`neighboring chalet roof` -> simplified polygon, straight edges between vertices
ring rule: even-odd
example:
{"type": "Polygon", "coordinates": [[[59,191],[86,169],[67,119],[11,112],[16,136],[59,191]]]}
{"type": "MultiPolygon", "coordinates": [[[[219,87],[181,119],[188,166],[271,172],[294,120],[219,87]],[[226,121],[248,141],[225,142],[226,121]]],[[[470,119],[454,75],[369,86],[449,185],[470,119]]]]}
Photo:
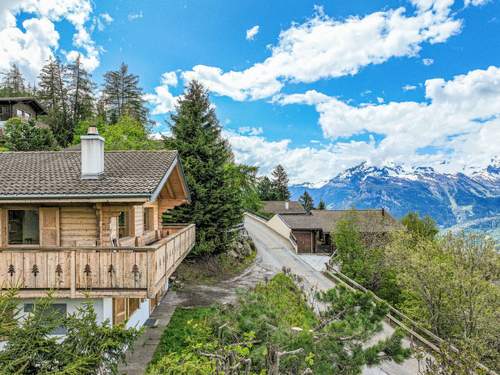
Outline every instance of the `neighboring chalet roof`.
{"type": "Polygon", "coordinates": [[[344,219],[353,218],[359,231],[364,232],[387,232],[398,228],[400,224],[386,209],[355,209],[353,210],[312,210],[311,215],[325,232],[330,232],[334,230],[338,222],[344,219]]]}
{"type": "Polygon", "coordinates": [[[302,205],[297,201],[263,201],[263,211],[266,212],[276,214],[305,214],[306,212],[302,205]],[[288,202],[288,208],[286,207],[288,202]]]}
{"type": "Polygon", "coordinates": [[[387,232],[396,229],[400,226],[399,222],[391,216],[387,210],[381,209],[375,209],[371,210],[312,210],[310,215],[280,215],[283,221],[293,230],[321,230],[328,233],[334,230],[338,222],[343,219],[353,218],[359,231],[366,233],[369,232],[387,232]]]}
{"type": "Polygon", "coordinates": [[[316,219],[312,215],[304,214],[300,215],[296,214],[280,214],[279,216],[285,224],[293,230],[320,230],[322,229],[320,225],[316,219]]]}
{"type": "Polygon", "coordinates": [[[0,153],[0,201],[11,200],[75,199],[93,199],[140,198],[146,200],[155,199],[176,165],[179,164],[179,170],[182,176],[182,168],[179,161],[177,151],[119,151],[105,152],[105,164],[103,176],[94,180],[81,178],[81,153],[77,151],[54,151],[52,152],[6,152],[0,153]]]}
{"type": "Polygon", "coordinates": [[[39,115],[46,115],[47,113],[45,109],[43,107],[38,100],[32,97],[0,97],[0,104],[8,104],[23,103],[29,105],[34,109],[38,116],[39,115]]]}

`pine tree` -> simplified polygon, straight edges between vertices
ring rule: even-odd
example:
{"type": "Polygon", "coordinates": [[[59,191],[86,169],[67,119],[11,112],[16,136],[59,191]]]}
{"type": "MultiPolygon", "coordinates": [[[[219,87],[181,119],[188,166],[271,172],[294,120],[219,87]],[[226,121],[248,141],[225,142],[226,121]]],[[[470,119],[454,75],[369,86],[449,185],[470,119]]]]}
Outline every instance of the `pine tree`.
{"type": "Polygon", "coordinates": [[[289,182],[287,174],[283,166],[278,164],[272,173],[273,178],[272,182],[273,188],[276,194],[276,199],[282,201],[289,200],[290,196],[290,193],[288,189],[288,182],[289,182]]]}
{"type": "Polygon", "coordinates": [[[139,85],[139,76],[129,73],[127,64],[122,63],[120,67],[117,71],[108,71],[104,76],[105,83],[104,85],[103,96],[106,108],[107,120],[110,123],[116,123],[122,116],[126,115],[139,121],[143,124],[146,124],[148,120],[148,112],[143,99],[143,92],[139,85]]]}
{"type": "Polygon", "coordinates": [[[27,94],[27,91],[24,78],[19,68],[16,64],[12,64],[10,70],[2,74],[1,89],[1,96],[23,96],[27,94]]]}
{"type": "Polygon", "coordinates": [[[68,92],[65,81],[65,66],[59,62],[61,61],[50,58],[47,63],[42,69],[39,75],[39,87],[38,96],[48,112],[47,121],[60,146],[65,146],[71,142],[73,133],[73,126],[71,125],[69,109],[68,92]]]}
{"type": "Polygon", "coordinates": [[[325,210],[326,208],[326,204],[324,200],[322,199],[321,198],[317,208],[319,210],[325,210]]]}
{"type": "Polygon", "coordinates": [[[273,185],[270,179],[267,176],[261,177],[258,182],[258,188],[257,186],[259,196],[261,200],[268,201],[276,200],[276,193],[273,188],[273,185]]]}
{"type": "Polygon", "coordinates": [[[180,206],[171,211],[163,218],[167,221],[178,222],[195,222],[197,229],[197,237],[196,246],[193,251],[193,255],[205,255],[223,252],[227,250],[227,246],[233,237],[233,232],[229,230],[242,220],[242,212],[239,193],[226,170],[226,165],[232,162],[232,153],[227,143],[221,136],[221,129],[213,108],[210,103],[207,92],[200,83],[194,81],[189,84],[183,97],[179,102],[176,113],[171,116],[172,122],[172,137],[165,140],[166,148],[178,150],[184,169],[191,195],[191,203],[180,206]]]}
{"type": "Polygon", "coordinates": [[[74,129],[80,121],[90,117],[93,112],[94,103],[93,94],[94,84],[92,81],[91,75],[82,66],[80,54],[75,61],[67,66],[67,77],[68,93],[71,110],[71,136],[73,135],[74,129]]]}
{"type": "Polygon", "coordinates": [[[302,205],[307,213],[311,213],[310,212],[314,207],[314,203],[312,198],[310,194],[306,191],[304,191],[304,192],[299,199],[299,201],[302,205]]]}

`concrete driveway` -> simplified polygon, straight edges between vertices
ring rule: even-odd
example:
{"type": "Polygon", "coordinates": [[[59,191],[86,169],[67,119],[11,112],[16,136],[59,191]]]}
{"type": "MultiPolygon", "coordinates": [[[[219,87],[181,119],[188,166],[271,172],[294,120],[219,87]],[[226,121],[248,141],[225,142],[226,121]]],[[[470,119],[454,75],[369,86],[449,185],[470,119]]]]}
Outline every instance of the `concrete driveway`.
{"type": "MultiPolygon", "coordinates": [[[[321,273],[321,263],[325,258],[322,259],[315,255],[297,255],[288,241],[270,228],[262,221],[249,215],[245,215],[245,227],[249,234],[252,238],[257,248],[261,265],[267,269],[273,269],[277,272],[281,271],[283,267],[289,268],[291,272],[302,277],[305,288],[321,291],[327,290],[335,287],[335,283],[321,273]]],[[[386,362],[378,366],[368,368],[367,366],[363,371],[363,375],[375,375],[379,374],[396,375],[414,375],[418,374],[418,360],[411,358],[400,365],[392,362],[386,362]]],[[[382,331],[373,338],[373,342],[389,337],[395,331],[389,324],[384,322],[382,331]]],[[[405,340],[404,345],[409,347],[409,342],[405,340]]]]}

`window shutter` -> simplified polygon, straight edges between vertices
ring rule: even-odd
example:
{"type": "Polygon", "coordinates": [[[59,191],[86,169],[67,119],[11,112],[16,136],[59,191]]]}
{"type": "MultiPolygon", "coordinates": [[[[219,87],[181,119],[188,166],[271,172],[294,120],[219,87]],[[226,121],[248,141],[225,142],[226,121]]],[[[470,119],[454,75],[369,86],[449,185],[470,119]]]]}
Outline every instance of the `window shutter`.
{"type": "Polygon", "coordinates": [[[45,207],[40,209],[40,245],[43,247],[60,246],[59,214],[59,208],[51,208],[45,207]]]}

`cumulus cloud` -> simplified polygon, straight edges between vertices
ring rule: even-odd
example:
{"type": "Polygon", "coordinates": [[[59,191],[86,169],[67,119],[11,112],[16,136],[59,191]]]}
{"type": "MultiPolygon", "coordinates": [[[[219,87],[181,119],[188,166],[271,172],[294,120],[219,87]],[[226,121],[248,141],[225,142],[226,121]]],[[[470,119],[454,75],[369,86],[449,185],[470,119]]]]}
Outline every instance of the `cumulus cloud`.
{"type": "Polygon", "coordinates": [[[154,88],[155,94],[148,94],[144,95],[144,100],[148,101],[153,107],[152,114],[157,115],[166,114],[173,111],[177,103],[178,97],[174,96],[170,91],[170,87],[174,87],[178,85],[178,80],[177,75],[175,71],[165,72],[162,76],[161,81],[161,85],[154,88]]]}
{"type": "Polygon", "coordinates": [[[412,91],[416,89],[417,87],[414,85],[406,84],[408,85],[405,85],[401,88],[405,91],[412,91]]]}
{"type": "Polygon", "coordinates": [[[249,40],[254,40],[255,36],[258,34],[259,30],[259,25],[256,25],[246,31],[246,39],[249,40]]]}
{"type": "Polygon", "coordinates": [[[315,16],[302,24],[295,24],[280,33],[278,44],[271,48],[271,56],[242,71],[224,71],[218,67],[203,65],[197,65],[183,74],[187,80],[197,79],[212,91],[220,95],[228,96],[236,100],[252,100],[265,98],[279,93],[286,82],[301,82],[308,83],[323,79],[355,74],[362,68],[371,64],[380,64],[393,57],[417,56],[423,43],[441,43],[461,30],[461,21],[453,18],[451,11],[452,0],[412,0],[415,10],[412,12],[402,7],[373,13],[362,17],[351,17],[344,20],[336,20],[317,10],[315,16]]]}
{"type": "MultiPolygon", "coordinates": [[[[73,50],[65,52],[66,57],[71,60],[75,58],[78,54],[82,55],[82,62],[87,69],[93,71],[99,64],[99,58],[100,50],[91,37],[88,27],[93,25],[88,25],[92,11],[92,6],[90,0],[54,0],[50,1],[28,0],[8,0],[0,2],[0,70],[5,70],[13,63],[17,64],[30,81],[35,80],[40,68],[59,46],[60,35],[56,28],[56,24],[63,20],[68,21],[73,27],[75,31],[73,35],[73,50]],[[23,12],[27,17],[22,24],[22,28],[18,27],[16,17],[23,12]]],[[[111,17],[107,14],[103,14],[98,18],[102,24],[111,22],[111,17]]]]}
{"type": "Polygon", "coordinates": [[[377,165],[392,162],[405,164],[409,163],[421,163],[423,159],[426,165],[436,164],[444,160],[449,160],[445,167],[451,170],[461,170],[468,166],[483,166],[494,156],[498,155],[498,147],[493,140],[500,130],[500,68],[492,66],[484,70],[475,70],[447,81],[441,78],[426,80],[425,85],[427,102],[391,102],[384,104],[370,104],[362,106],[352,106],[338,99],[314,91],[277,98],[276,102],[286,105],[302,103],[315,106],[320,116],[319,121],[325,137],[340,144],[342,140],[353,136],[376,135],[383,139],[377,144],[369,143],[373,148],[363,155],[377,165]],[[431,155],[422,151],[431,146],[434,151],[431,155]]]}
{"type": "Polygon", "coordinates": [[[245,134],[253,136],[259,135],[263,134],[263,128],[261,127],[251,127],[245,126],[247,127],[242,127],[238,128],[238,132],[241,134],[245,134]]]}
{"type": "Polygon", "coordinates": [[[424,58],[423,57],[422,62],[425,66],[429,66],[433,64],[434,63],[434,59],[430,58],[424,58]]]}

